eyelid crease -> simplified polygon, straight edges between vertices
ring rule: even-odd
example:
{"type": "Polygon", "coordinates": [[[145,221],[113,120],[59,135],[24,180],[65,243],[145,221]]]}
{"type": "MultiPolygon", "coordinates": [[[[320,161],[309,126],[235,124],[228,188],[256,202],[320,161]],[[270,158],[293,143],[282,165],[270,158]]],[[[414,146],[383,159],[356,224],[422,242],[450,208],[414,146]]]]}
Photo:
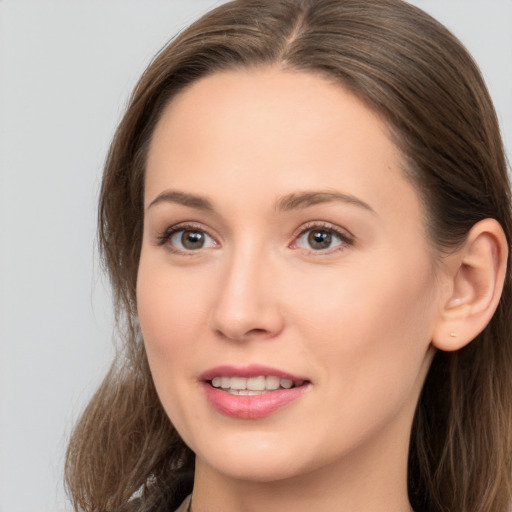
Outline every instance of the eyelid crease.
{"type": "Polygon", "coordinates": [[[355,237],[350,231],[335,224],[325,221],[308,221],[300,226],[294,231],[293,236],[295,238],[299,236],[305,232],[315,229],[328,231],[334,233],[347,240],[354,241],[355,237]]]}

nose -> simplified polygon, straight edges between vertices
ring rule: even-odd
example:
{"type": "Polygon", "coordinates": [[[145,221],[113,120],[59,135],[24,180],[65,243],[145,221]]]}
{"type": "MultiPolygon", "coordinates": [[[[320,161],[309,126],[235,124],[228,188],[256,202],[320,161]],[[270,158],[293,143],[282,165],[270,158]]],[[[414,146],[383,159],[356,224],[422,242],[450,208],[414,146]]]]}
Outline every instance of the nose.
{"type": "Polygon", "coordinates": [[[275,279],[276,275],[275,266],[266,258],[254,251],[249,250],[244,253],[234,254],[219,276],[219,288],[211,317],[211,327],[216,334],[222,338],[237,341],[245,341],[251,339],[269,339],[278,335],[283,330],[284,322],[279,296],[280,292],[275,279]]]}

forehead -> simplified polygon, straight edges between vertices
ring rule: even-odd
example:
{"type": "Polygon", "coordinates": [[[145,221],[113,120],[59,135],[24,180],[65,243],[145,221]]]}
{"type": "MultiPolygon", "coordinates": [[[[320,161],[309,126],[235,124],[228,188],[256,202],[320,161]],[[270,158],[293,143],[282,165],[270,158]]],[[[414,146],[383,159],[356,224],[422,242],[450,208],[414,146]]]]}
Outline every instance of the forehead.
{"type": "MultiPolygon", "coordinates": [[[[287,71],[273,67],[261,67],[242,70],[225,71],[209,75],[193,83],[173,98],[164,111],[153,137],[154,142],[163,132],[174,131],[173,136],[188,135],[188,130],[194,130],[197,136],[207,134],[209,138],[225,135],[221,127],[237,132],[240,139],[248,135],[247,145],[256,148],[256,142],[264,143],[272,139],[273,132],[266,131],[268,135],[266,141],[259,132],[259,140],[250,139],[250,135],[262,129],[286,130],[295,138],[301,136],[309,138],[316,135],[329,139],[329,133],[336,137],[341,135],[343,139],[359,134],[365,136],[372,132],[387,139],[388,130],[386,124],[360,101],[340,85],[318,74],[295,71],[287,71]],[[344,124],[358,119],[358,130],[350,129],[340,132],[344,124]]],[[[287,139],[279,139],[279,144],[285,148],[287,139]]]]}
{"type": "Polygon", "coordinates": [[[318,75],[271,68],[259,68],[247,70],[216,73],[197,81],[172,100],[165,110],[155,130],[148,154],[145,205],[166,187],[186,191],[191,187],[200,194],[208,196],[213,193],[219,197],[259,202],[304,189],[334,189],[357,196],[383,210],[394,207],[398,196],[405,207],[418,209],[418,198],[404,177],[401,154],[390,140],[388,127],[381,118],[345,89],[318,75]]]}

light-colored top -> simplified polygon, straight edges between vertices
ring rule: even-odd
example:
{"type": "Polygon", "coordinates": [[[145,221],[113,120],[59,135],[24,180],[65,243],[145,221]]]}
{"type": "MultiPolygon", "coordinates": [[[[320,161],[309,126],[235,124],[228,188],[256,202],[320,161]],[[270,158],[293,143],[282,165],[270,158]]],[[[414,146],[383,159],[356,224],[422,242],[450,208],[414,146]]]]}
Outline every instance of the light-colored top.
{"type": "Polygon", "coordinates": [[[192,495],[190,495],[185,498],[185,499],[175,512],[189,512],[191,503],[192,495]]]}

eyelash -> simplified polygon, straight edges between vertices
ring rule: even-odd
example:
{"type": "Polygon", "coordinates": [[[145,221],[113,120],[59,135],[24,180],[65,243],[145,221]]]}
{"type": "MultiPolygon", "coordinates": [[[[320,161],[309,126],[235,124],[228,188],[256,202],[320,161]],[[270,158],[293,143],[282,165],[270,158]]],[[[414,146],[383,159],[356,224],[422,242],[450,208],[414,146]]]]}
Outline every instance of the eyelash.
{"type": "MultiPolygon", "coordinates": [[[[322,249],[318,250],[312,249],[304,249],[311,254],[315,254],[319,255],[326,254],[331,254],[354,244],[354,237],[345,230],[343,230],[334,225],[325,222],[311,221],[297,229],[293,236],[293,240],[289,247],[293,249],[301,249],[296,245],[300,238],[313,231],[322,232],[333,235],[341,242],[333,248],[322,249]]],[[[213,240],[215,240],[201,225],[193,223],[181,223],[168,228],[156,236],[156,245],[161,246],[167,245],[168,250],[174,253],[184,255],[192,255],[198,251],[190,250],[181,250],[168,243],[171,238],[177,233],[184,231],[195,231],[204,233],[213,240]]]]}
{"type": "Polygon", "coordinates": [[[305,249],[309,254],[322,255],[328,255],[346,249],[354,244],[354,237],[348,232],[330,223],[317,221],[311,221],[304,225],[300,226],[293,236],[293,242],[289,245],[295,249],[299,247],[295,247],[298,241],[309,232],[323,232],[336,237],[340,243],[332,248],[322,249],[318,250],[312,249],[305,249]]]}
{"type": "Polygon", "coordinates": [[[176,225],[171,226],[164,231],[157,235],[156,240],[157,240],[156,245],[161,246],[167,245],[167,248],[170,252],[182,255],[193,255],[195,251],[191,250],[182,250],[175,247],[172,244],[168,243],[175,234],[184,231],[194,231],[204,233],[210,238],[214,239],[201,225],[192,223],[181,223],[176,225]]]}

